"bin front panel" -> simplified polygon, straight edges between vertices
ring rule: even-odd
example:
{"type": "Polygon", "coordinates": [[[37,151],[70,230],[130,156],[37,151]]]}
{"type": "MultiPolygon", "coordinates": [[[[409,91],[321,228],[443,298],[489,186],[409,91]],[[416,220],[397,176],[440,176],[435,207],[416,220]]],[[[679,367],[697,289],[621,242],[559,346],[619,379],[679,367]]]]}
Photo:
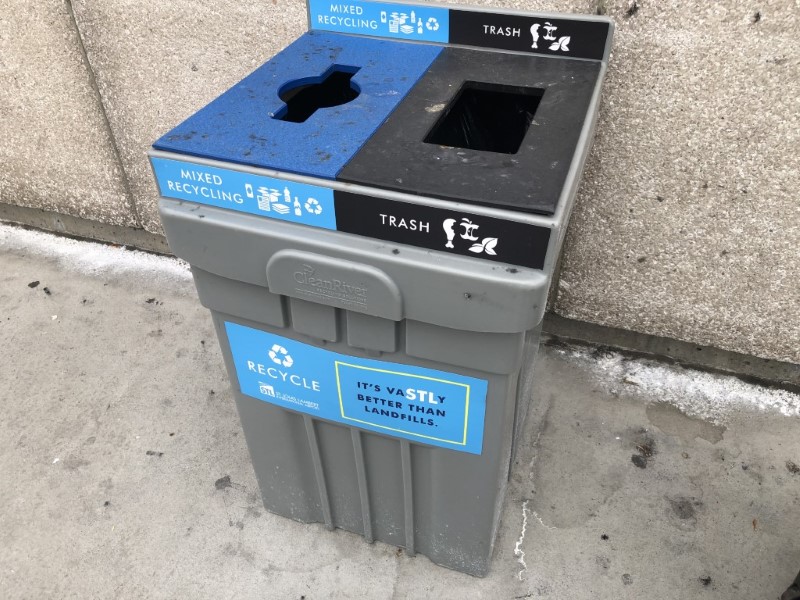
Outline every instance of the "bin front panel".
{"type": "MultiPolygon", "coordinates": [[[[266,508],[274,512],[306,522],[319,522],[363,535],[370,541],[377,540],[405,547],[408,553],[420,552],[442,565],[475,575],[486,575],[491,557],[501,502],[507,482],[507,472],[518,402],[516,372],[504,375],[454,367],[441,360],[426,360],[409,357],[401,350],[383,355],[378,364],[398,367],[405,370],[416,366],[430,372],[452,372],[487,383],[482,429],[483,441],[480,455],[395,436],[391,431],[369,430],[258,399],[242,389],[234,350],[236,342],[229,337],[230,325],[247,328],[307,347],[306,338],[292,327],[278,328],[214,311],[213,317],[266,508]]],[[[320,344],[319,349],[345,356],[352,362],[361,362],[366,353],[348,345],[345,334],[339,342],[320,344]]]]}

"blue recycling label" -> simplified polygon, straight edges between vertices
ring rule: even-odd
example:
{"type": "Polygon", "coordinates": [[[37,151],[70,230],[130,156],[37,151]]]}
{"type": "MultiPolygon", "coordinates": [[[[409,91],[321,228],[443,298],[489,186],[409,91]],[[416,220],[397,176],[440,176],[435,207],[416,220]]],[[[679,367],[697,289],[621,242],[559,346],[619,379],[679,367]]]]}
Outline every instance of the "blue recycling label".
{"type": "Polygon", "coordinates": [[[265,402],[325,419],[407,440],[479,455],[482,450],[487,381],[456,374],[414,366],[355,357],[317,348],[295,340],[225,321],[225,325],[241,393],[265,402]]]}
{"type": "Polygon", "coordinates": [[[449,9],[438,7],[353,0],[345,3],[316,0],[309,0],[310,25],[312,29],[343,33],[357,34],[388,38],[445,43],[449,41],[449,9]]]}
{"type": "Polygon", "coordinates": [[[161,196],[203,204],[270,218],[304,224],[336,231],[336,222],[333,189],[237,171],[168,159],[152,157],[151,161],[161,196]]]}

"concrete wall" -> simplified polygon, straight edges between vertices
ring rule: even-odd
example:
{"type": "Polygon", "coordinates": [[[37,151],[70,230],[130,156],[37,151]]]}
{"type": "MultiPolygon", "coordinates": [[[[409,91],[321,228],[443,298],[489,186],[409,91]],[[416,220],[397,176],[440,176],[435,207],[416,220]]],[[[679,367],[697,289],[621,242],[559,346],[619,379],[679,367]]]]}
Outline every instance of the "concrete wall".
{"type": "MultiPolygon", "coordinates": [[[[596,141],[570,228],[554,311],[569,318],[785,361],[800,362],[800,204],[800,55],[795,40],[800,34],[799,0],[728,0],[712,3],[644,0],[522,1],[475,2],[523,9],[608,14],[618,25],[596,141]]],[[[163,247],[155,189],[145,154],[150,142],[254,69],[305,30],[305,4],[297,0],[244,1],[10,0],[0,17],[0,218],[158,249],[163,247]]]]}

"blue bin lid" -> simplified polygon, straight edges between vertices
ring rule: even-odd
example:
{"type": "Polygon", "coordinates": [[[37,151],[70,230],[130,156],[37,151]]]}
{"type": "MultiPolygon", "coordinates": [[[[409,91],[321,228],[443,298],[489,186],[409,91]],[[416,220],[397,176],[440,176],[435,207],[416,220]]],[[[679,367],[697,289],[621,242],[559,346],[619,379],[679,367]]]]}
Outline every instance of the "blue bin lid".
{"type": "Polygon", "coordinates": [[[441,52],[442,47],[321,32],[308,32],[240,82],[156,141],[153,147],[159,150],[328,179],[333,179],[388,117],[441,52]],[[279,94],[287,83],[308,78],[318,78],[337,66],[359,68],[350,81],[360,90],[358,97],[346,104],[318,110],[302,123],[284,121],[274,117],[285,105],[279,94]]]}

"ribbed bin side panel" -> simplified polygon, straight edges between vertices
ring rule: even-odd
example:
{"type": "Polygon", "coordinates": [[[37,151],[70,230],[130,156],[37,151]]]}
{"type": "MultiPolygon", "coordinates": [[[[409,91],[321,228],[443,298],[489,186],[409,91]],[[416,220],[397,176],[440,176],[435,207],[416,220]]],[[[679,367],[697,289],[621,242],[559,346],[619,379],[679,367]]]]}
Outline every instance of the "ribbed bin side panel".
{"type": "Polygon", "coordinates": [[[398,546],[406,547],[404,507],[403,506],[403,479],[399,441],[362,431],[366,465],[366,479],[370,502],[372,523],[375,539],[398,546]]]}
{"type": "Polygon", "coordinates": [[[290,518],[304,522],[325,522],[323,510],[315,479],[315,472],[305,428],[303,415],[277,407],[237,393],[236,401],[249,451],[256,469],[257,477],[266,509],[290,518]]]}
{"type": "Polygon", "coordinates": [[[541,338],[542,322],[535,328],[526,333],[520,372],[517,384],[515,421],[513,434],[511,462],[509,466],[509,477],[512,464],[516,457],[516,451],[519,445],[530,405],[532,401],[533,389],[535,381],[535,359],[538,352],[541,338]]]}
{"type": "Polygon", "coordinates": [[[360,498],[357,468],[350,428],[313,419],[318,445],[320,452],[323,475],[326,485],[333,526],[364,535],[364,523],[360,498]]]}

